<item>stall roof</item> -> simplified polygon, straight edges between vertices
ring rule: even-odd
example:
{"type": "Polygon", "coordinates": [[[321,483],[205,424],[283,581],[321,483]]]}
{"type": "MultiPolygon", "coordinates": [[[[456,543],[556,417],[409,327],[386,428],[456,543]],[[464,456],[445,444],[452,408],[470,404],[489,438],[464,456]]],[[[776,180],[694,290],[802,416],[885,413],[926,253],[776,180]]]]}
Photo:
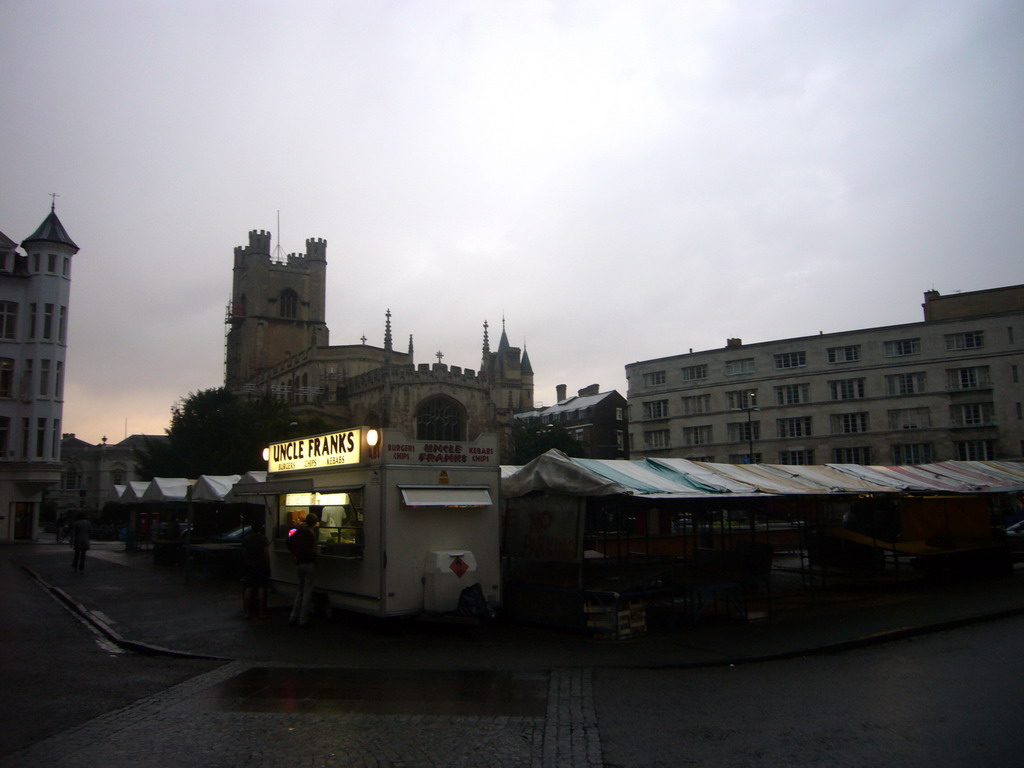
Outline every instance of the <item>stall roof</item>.
{"type": "Polygon", "coordinates": [[[552,449],[536,458],[508,477],[503,479],[502,486],[504,495],[510,497],[522,496],[535,491],[546,491],[570,495],[589,496],[598,496],[634,493],[631,488],[595,473],[557,449],[552,449]]]}
{"type": "Polygon", "coordinates": [[[760,464],[742,465],[699,462],[684,459],[598,460],[571,458],[553,449],[520,469],[503,473],[503,492],[508,497],[522,496],[532,491],[547,491],[571,495],[633,495],[667,498],[694,498],[728,494],[732,496],[783,495],[816,495],[918,492],[941,493],[1009,492],[1024,490],[1024,462],[943,462],[931,465],[894,466],[834,464],[809,466],[760,464]]]}
{"type": "Polygon", "coordinates": [[[192,486],[192,501],[209,501],[216,502],[223,501],[234,485],[239,481],[241,476],[236,474],[224,476],[201,475],[192,486]]]}
{"type": "Polygon", "coordinates": [[[142,501],[155,501],[159,502],[178,501],[186,501],[188,488],[194,482],[186,478],[165,478],[157,477],[152,479],[142,496],[142,501]]]}
{"type": "Polygon", "coordinates": [[[576,458],[575,463],[611,481],[619,483],[637,493],[645,495],[702,496],[712,492],[705,486],[700,486],[691,482],[684,474],[659,471],[645,461],[607,460],[576,458]]]}
{"type": "Polygon", "coordinates": [[[666,470],[683,475],[696,486],[706,489],[712,493],[752,493],[758,491],[755,486],[714,472],[703,464],[686,459],[672,458],[650,458],[645,460],[655,469],[659,471],[666,470]]]}
{"type": "Polygon", "coordinates": [[[119,499],[123,503],[133,503],[141,501],[149,485],[149,481],[129,481],[119,499]]]}

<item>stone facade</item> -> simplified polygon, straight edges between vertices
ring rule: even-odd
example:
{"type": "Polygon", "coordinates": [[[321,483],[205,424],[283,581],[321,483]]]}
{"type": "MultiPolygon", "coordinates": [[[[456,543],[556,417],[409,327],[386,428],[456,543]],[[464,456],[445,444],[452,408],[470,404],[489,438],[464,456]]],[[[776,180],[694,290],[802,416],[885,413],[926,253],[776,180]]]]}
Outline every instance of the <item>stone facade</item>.
{"type": "Polygon", "coordinates": [[[482,355],[479,370],[439,363],[415,364],[413,338],[410,334],[407,351],[398,351],[393,344],[391,311],[386,311],[382,346],[355,344],[331,346],[324,316],[326,301],[326,243],[322,240],[307,240],[307,254],[275,259],[270,254],[270,234],[257,230],[249,233],[249,246],[236,248],[232,297],[227,316],[228,329],[225,386],[247,396],[273,395],[287,401],[296,415],[321,417],[332,427],[364,425],[395,427],[424,439],[474,440],[481,432],[497,432],[502,450],[507,450],[512,414],[533,408],[533,372],[526,351],[510,345],[503,326],[497,351],[490,350],[488,324],[484,322],[482,355]]]}
{"type": "Polygon", "coordinates": [[[61,424],[63,405],[72,258],[79,250],[52,209],[37,230],[21,243],[22,253],[15,242],[0,232],[0,541],[37,539],[40,528],[40,511],[46,491],[59,485],[61,474],[61,424]]]}
{"type": "Polygon", "coordinates": [[[1024,452],[1024,417],[1021,378],[1024,374],[1024,285],[941,297],[935,290],[925,293],[925,321],[750,344],[730,338],[725,347],[639,362],[627,366],[632,452],[643,456],[669,456],[720,462],[792,464],[917,464],[946,460],[1020,459],[1024,452]]]}

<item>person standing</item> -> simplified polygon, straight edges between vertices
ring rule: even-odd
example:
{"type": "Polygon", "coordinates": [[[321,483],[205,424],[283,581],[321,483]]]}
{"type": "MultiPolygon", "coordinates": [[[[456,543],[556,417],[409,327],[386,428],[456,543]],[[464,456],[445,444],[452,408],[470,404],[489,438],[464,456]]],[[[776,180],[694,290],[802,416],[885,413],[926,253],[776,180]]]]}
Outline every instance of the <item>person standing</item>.
{"type": "Polygon", "coordinates": [[[90,548],[91,525],[84,512],[79,512],[70,529],[69,539],[74,552],[72,569],[84,574],[86,553],[90,548]]]}
{"type": "Polygon", "coordinates": [[[264,525],[258,521],[242,539],[244,566],[243,613],[246,619],[251,617],[255,601],[257,616],[261,619],[267,618],[267,595],[270,577],[269,541],[264,532],[264,525]]]}
{"type": "Polygon", "coordinates": [[[311,610],[317,555],[317,539],[315,529],[319,522],[316,514],[310,513],[306,516],[304,524],[300,525],[288,539],[288,548],[295,560],[298,588],[289,621],[291,625],[307,626],[311,610]]]}

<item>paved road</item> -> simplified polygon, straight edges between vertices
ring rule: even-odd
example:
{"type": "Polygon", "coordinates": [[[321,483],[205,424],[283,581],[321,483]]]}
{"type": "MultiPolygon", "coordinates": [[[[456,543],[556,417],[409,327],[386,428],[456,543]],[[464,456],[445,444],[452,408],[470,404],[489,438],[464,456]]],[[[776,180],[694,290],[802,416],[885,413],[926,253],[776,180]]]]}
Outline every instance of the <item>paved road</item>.
{"type": "Polygon", "coordinates": [[[832,655],[757,664],[669,672],[644,670],[594,670],[593,686],[604,764],[608,768],[736,768],[742,766],[770,768],[897,766],[904,768],[1017,768],[1024,765],[1024,683],[1024,655],[1021,651],[1024,618],[1017,617],[832,655]]]}
{"type": "Polygon", "coordinates": [[[572,636],[529,632],[471,637],[425,632],[381,636],[349,622],[293,630],[283,621],[245,622],[237,617],[236,592],[211,583],[186,585],[111,551],[99,553],[84,577],[64,573],[65,550],[29,548],[17,554],[120,630],[240,652],[232,662],[184,660],[119,653],[58,605],[25,571],[2,561],[4,583],[14,585],[0,606],[13,631],[4,634],[5,698],[16,690],[29,707],[2,704],[5,723],[46,710],[45,689],[61,691],[57,704],[79,714],[41,720],[42,726],[21,733],[28,750],[0,759],[5,766],[296,766],[561,766],[612,767],[832,765],[1008,766],[1021,764],[1013,719],[1021,709],[1015,647],[1022,625],[1017,581],[942,591],[937,597],[885,596],[866,609],[861,603],[827,607],[801,623],[788,619],[747,627],[694,629],[625,645],[587,642],[572,636]],[[906,641],[827,655],[733,666],[721,661],[794,646],[795,630],[813,640],[859,637],[915,619],[970,615],[983,609],[1012,617],[906,641]],[[24,653],[39,675],[11,667],[24,653]]]}

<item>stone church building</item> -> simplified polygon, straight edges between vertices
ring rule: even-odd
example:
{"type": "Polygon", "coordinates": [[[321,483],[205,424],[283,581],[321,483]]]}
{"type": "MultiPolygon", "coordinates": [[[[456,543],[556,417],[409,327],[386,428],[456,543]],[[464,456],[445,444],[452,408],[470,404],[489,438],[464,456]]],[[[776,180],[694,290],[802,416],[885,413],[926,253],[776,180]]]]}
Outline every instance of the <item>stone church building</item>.
{"type": "Polygon", "coordinates": [[[365,337],[357,344],[331,346],[326,321],[326,241],[307,238],[305,254],[272,255],[270,232],[251,230],[248,245],[235,248],[231,301],[227,313],[225,384],[232,392],[252,396],[268,394],[288,400],[296,416],[321,416],[332,428],[362,425],[397,428],[418,440],[473,440],[482,432],[497,432],[503,456],[507,456],[513,413],[533,409],[534,377],[527,352],[510,345],[503,325],[496,351],[491,349],[487,322],[483,324],[482,354],[479,370],[436,362],[416,364],[411,334],[405,352],[394,347],[390,309],[384,315],[383,346],[367,345],[365,337]]]}

